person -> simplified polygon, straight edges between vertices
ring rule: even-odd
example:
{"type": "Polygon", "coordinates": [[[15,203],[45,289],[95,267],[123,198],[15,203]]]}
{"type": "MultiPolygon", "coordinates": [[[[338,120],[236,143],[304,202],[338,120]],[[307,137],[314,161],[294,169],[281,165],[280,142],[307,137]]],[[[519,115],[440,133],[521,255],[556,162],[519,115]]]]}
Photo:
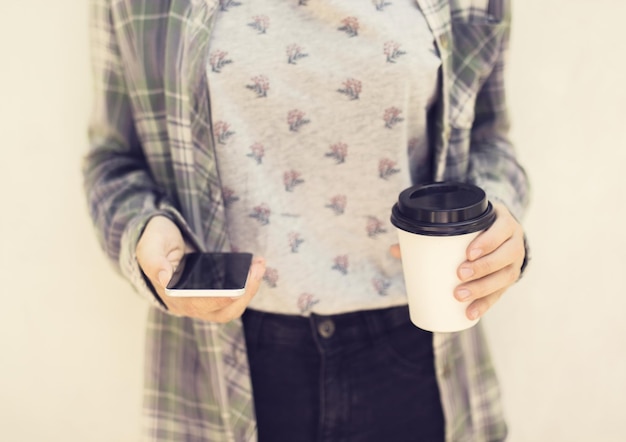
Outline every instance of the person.
{"type": "Polygon", "coordinates": [[[495,223],[472,242],[457,270],[459,284],[450,296],[471,301],[466,315],[480,318],[520,276],[527,259],[525,235],[520,223],[528,200],[528,180],[507,134],[509,126],[504,87],[504,65],[510,30],[510,3],[505,0],[378,0],[358,3],[341,0],[221,0],[189,1],[93,0],[91,10],[93,76],[95,88],[89,150],[84,161],[85,189],[97,234],[107,256],[150,305],[144,397],[144,439],[164,441],[489,441],[504,440],[507,431],[497,381],[480,324],[459,333],[430,333],[413,326],[408,318],[399,247],[388,215],[399,192],[411,184],[454,179],[483,187],[498,214],[495,223]],[[164,288],[184,254],[193,251],[238,251],[255,254],[245,294],[239,298],[176,298],[165,295],[164,288]]]}

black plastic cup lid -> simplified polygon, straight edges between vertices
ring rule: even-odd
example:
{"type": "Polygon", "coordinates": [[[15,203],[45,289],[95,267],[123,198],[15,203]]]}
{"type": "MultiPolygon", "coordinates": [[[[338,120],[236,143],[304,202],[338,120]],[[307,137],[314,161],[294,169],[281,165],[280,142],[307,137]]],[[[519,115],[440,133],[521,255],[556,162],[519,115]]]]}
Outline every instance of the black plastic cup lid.
{"type": "Polygon", "coordinates": [[[432,236],[450,236],[470,233],[486,229],[495,221],[495,213],[483,190],[475,185],[457,182],[440,182],[430,184],[414,186],[404,190],[400,194],[397,202],[392,209],[391,221],[393,225],[400,229],[413,233],[432,236]]]}

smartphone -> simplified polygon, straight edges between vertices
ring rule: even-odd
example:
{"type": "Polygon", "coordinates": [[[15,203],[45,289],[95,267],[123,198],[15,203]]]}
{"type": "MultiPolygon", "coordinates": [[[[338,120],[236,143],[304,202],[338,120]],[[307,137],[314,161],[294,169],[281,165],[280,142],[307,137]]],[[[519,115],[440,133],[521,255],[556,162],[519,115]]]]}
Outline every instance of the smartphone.
{"type": "Polygon", "coordinates": [[[167,296],[186,297],[236,297],[244,294],[246,282],[252,261],[252,254],[248,253],[191,253],[184,256],[172,277],[165,290],[167,296]]]}

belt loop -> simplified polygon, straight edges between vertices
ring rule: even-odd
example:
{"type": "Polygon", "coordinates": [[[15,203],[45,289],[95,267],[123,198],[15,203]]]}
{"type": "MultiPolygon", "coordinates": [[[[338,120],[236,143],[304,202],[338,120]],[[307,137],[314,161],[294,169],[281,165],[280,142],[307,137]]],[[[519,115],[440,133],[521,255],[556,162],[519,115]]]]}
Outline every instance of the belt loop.
{"type": "Polygon", "coordinates": [[[385,325],[382,320],[380,313],[380,310],[373,310],[371,311],[363,311],[362,313],[370,335],[370,338],[372,341],[385,332],[385,325]]]}

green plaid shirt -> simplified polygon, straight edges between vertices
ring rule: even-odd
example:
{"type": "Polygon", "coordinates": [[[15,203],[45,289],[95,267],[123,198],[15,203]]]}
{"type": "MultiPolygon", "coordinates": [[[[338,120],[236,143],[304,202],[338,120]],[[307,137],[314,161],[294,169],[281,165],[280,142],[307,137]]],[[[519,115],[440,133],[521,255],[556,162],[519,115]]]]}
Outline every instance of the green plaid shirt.
{"type": "MultiPolygon", "coordinates": [[[[85,185],[91,214],[103,248],[116,267],[152,305],[148,328],[144,413],[146,440],[173,441],[255,441],[256,430],[245,346],[240,320],[221,325],[169,315],[151,292],[135,259],[135,246],[147,220],[159,213],[173,218],[199,250],[227,250],[223,202],[213,146],[206,67],[213,14],[225,2],[216,0],[92,0],[92,56],[95,91],[90,133],[90,149],[84,164],[85,185]]],[[[442,62],[442,74],[437,107],[429,123],[433,132],[434,180],[454,179],[473,182],[485,189],[490,199],[503,202],[519,219],[527,200],[527,180],[507,136],[508,126],[503,79],[503,57],[508,43],[509,27],[508,0],[417,0],[436,39],[442,62]]],[[[446,421],[446,441],[493,441],[505,439],[506,433],[497,382],[480,326],[460,333],[434,335],[435,363],[446,421]]]]}

